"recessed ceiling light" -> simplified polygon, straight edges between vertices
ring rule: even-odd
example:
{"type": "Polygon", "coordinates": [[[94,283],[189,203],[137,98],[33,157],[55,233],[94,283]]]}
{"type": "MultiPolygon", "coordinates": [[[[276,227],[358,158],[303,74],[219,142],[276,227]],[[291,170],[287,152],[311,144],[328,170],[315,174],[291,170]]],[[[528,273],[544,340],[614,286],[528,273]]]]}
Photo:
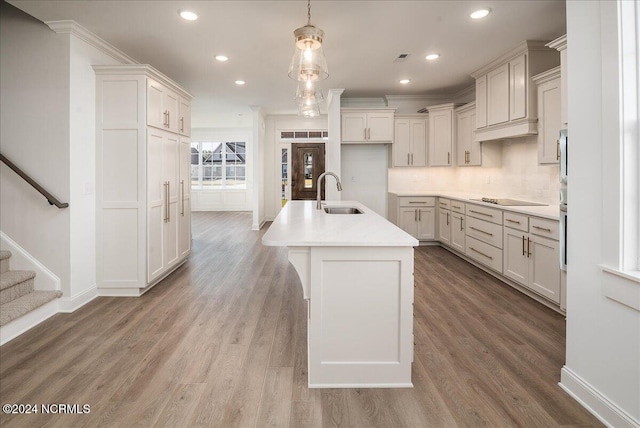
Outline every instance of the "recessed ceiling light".
{"type": "Polygon", "coordinates": [[[485,17],[490,13],[491,9],[487,8],[483,8],[475,11],[468,15],[473,19],[480,19],[485,17]]]}
{"type": "Polygon", "coordinates": [[[198,15],[195,13],[191,11],[185,10],[179,10],[178,12],[181,17],[186,20],[191,21],[198,19],[198,15]]]}
{"type": "Polygon", "coordinates": [[[435,54],[430,54],[425,57],[428,60],[434,60],[439,58],[440,56],[440,54],[434,53],[435,54]]]}
{"type": "Polygon", "coordinates": [[[236,85],[240,85],[240,86],[245,84],[246,82],[243,80],[237,80],[234,82],[236,85]]]}
{"type": "Polygon", "coordinates": [[[410,83],[411,80],[409,79],[403,79],[399,81],[399,83],[405,85],[409,83],[410,83]]]}
{"type": "Polygon", "coordinates": [[[224,62],[228,60],[228,57],[224,55],[219,55],[215,56],[215,58],[217,61],[224,62]]]}

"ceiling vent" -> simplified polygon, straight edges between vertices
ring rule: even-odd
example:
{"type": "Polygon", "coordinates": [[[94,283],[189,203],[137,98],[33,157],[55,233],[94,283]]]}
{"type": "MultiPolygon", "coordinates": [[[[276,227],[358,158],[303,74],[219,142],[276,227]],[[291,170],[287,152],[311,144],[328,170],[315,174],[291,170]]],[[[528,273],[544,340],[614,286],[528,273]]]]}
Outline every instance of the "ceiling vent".
{"type": "Polygon", "coordinates": [[[393,62],[397,62],[396,63],[407,61],[406,60],[410,54],[406,53],[402,53],[404,54],[400,54],[397,58],[395,58],[393,62]]]}
{"type": "Polygon", "coordinates": [[[417,111],[417,113],[427,113],[428,109],[426,108],[427,107],[423,108],[417,111]]]}

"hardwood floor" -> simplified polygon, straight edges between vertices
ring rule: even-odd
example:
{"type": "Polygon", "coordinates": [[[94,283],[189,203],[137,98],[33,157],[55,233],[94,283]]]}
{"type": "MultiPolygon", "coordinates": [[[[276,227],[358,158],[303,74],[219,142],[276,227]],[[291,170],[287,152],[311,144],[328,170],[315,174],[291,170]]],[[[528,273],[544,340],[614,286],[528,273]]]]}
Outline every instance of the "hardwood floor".
{"type": "Polygon", "coordinates": [[[104,426],[318,427],[341,426],[359,427],[602,426],[599,422],[558,387],[560,369],[564,362],[565,319],[439,247],[419,247],[415,253],[415,361],[413,367],[414,389],[307,389],[306,307],[297,275],[287,261],[286,249],[261,246],[262,232],[250,231],[250,213],[193,213],[193,253],[188,262],[141,298],[98,298],[72,314],[59,314],[0,348],[0,403],[57,403],[91,405],[89,414],[58,414],[0,415],[1,427],[85,427],[104,426]]]}

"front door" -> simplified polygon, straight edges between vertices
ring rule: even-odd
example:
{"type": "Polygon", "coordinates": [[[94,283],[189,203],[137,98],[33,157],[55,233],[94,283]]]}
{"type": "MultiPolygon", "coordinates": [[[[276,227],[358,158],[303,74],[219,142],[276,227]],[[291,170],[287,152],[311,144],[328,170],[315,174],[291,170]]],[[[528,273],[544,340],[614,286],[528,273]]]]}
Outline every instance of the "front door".
{"type": "MultiPolygon", "coordinates": [[[[292,143],[292,167],[291,180],[292,200],[311,200],[316,198],[317,194],[317,179],[325,170],[325,143],[292,143]]],[[[324,187],[321,196],[324,200],[324,187]]]]}

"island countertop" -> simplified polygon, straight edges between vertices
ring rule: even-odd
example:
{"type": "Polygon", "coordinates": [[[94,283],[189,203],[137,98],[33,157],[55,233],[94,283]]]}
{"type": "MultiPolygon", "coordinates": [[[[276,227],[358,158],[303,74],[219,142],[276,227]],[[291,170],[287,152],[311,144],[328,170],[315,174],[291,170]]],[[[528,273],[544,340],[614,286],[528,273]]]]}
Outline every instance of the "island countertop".
{"type": "Polygon", "coordinates": [[[263,244],[269,246],[286,246],[290,247],[301,246],[307,247],[326,246],[419,246],[418,240],[359,202],[353,201],[330,201],[322,202],[323,206],[341,206],[356,207],[361,210],[363,214],[329,214],[322,210],[316,209],[316,201],[288,201],[270,226],[262,239],[263,244]]]}

